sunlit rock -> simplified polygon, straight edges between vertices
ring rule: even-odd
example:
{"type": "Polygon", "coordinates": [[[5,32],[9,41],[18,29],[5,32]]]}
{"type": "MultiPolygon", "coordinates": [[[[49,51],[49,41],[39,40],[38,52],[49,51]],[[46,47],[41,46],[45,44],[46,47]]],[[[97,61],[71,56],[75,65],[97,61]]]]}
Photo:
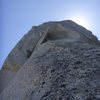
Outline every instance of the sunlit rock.
{"type": "Polygon", "coordinates": [[[52,22],[48,22],[41,25],[32,27],[32,28],[19,42],[14,48],[8,56],[4,63],[3,67],[0,71],[0,100],[99,100],[100,98],[100,43],[96,37],[90,31],[75,23],[70,20],[66,20],[68,21],[52,22]]]}

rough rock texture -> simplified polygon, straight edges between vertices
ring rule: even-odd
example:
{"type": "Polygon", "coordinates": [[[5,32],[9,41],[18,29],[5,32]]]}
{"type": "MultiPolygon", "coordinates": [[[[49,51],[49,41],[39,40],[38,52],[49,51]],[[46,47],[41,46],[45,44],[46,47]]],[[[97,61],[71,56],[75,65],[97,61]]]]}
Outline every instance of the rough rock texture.
{"type": "Polygon", "coordinates": [[[48,22],[43,24],[39,26],[34,26],[19,42],[11,52],[6,59],[2,68],[0,71],[0,100],[100,100],[100,43],[96,37],[88,30],[69,20],[65,21],[55,22],[48,22]]]}

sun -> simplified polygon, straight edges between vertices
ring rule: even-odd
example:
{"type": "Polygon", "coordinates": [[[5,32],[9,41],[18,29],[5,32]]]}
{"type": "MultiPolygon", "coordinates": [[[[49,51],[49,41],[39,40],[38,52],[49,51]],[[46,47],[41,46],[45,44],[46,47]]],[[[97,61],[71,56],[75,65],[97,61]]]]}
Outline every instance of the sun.
{"type": "Polygon", "coordinates": [[[72,18],[73,21],[82,26],[86,28],[89,28],[88,21],[87,22],[86,18],[80,17],[79,17],[72,18]]]}

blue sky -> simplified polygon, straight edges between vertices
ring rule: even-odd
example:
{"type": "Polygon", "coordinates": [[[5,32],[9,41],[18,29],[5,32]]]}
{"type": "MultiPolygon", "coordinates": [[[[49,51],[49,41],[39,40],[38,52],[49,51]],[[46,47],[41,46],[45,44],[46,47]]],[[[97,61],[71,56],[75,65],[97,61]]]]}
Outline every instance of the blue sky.
{"type": "Polygon", "coordinates": [[[83,18],[88,24],[88,26],[84,26],[90,30],[100,39],[100,26],[99,28],[100,22],[100,0],[0,0],[0,37],[1,35],[0,42],[0,65],[1,67],[5,59],[9,53],[16,44],[23,36],[25,34],[30,30],[32,26],[41,24],[41,23],[49,21],[58,21],[62,20],[73,19],[76,17],[80,18],[79,19],[83,18]]]}

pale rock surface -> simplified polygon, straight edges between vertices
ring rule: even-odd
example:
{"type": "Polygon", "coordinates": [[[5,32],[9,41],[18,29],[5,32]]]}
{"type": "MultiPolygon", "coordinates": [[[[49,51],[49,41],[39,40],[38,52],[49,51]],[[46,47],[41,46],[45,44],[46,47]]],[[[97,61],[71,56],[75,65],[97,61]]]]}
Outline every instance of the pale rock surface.
{"type": "Polygon", "coordinates": [[[100,43],[96,37],[90,31],[69,20],[65,21],[55,22],[48,22],[41,25],[32,27],[32,28],[19,42],[11,52],[6,59],[2,68],[0,71],[0,100],[100,100],[100,43]]]}

